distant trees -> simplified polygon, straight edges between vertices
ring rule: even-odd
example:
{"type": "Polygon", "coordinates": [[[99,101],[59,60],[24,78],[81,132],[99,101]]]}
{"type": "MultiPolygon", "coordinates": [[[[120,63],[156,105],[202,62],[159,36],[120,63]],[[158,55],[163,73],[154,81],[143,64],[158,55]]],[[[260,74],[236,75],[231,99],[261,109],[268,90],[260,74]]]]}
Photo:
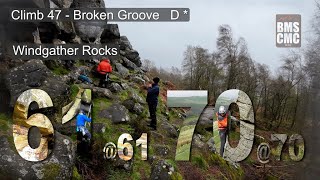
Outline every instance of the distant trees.
{"type": "Polygon", "coordinates": [[[259,126],[269,129],[276,129],[282,127],[292,128],[298,118],[302,118],[306,112],[305,110],[310,90],[310,75],[306,67],[313,68],[316,72],[319,68],[314,68],[313,65],[320,66],[320,50],[320,42],[320,38],[315,42],[316,46],[311,50],[307,50],[306,55],[308,60],[306,65],[304,58],[304,54],[300,52],[294,51],[289,52],[281,58],[282,64],[276,72],[272,73],[267,65],[255,62],[251,57],[245,39],[243,38],[234,39],[231,27],[228,25],[222,25],[218,28],[219,34],[216,42],[217,46],[217,50],[213,52],[199,46],[188,46],[185,51],[181,71],[177,68],[173,67],[169,70],[165,70],[162,68],[155,68],[148,60],[144,65],[149,67],[151,73],[156,74],[164,79],[169,80],[178,85],[179,89],[198,90],[208,90],[211,101],[214,102],[223,91],[230,89],[239,89],[247,93],[251,99],[253,103],[257,121],[259,126]]]}
{"type": "Polygon", "coordinates": [[[147,59],[145,59],[142,64],[144,69],[148,72],[149,76],[154,77],[158,77],[162,80],[160,81],[169,81],[173,83],[176,87],[176,88],[180,89],[184,88],[183,77],[182,72],[179,68],[175,67],[172,67],[168,69],[165,69],[161,67],[157,68],[153,62],[147,59]]]}

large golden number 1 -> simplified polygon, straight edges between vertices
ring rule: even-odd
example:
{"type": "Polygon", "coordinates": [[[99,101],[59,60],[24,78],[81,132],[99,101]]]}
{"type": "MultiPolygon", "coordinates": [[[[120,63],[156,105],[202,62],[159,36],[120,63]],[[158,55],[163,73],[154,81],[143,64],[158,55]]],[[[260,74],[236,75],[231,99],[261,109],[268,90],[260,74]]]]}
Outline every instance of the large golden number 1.
{"type": "MultiPolygon", "coordinates": [[[[248,95],[244,91],[233,89],[235,90],[228,90],[222,93],[218,98],[216,102],[215,108],[215,112],[217,112],[220,106],[229,107],[231,103],[235,103],[239,106],[240,120],[240,138],[238,146],[236,148],[232,148],[229,143],[227,138],[224,151],[224,159],[234,162],[238,162],[243,160],[248,157],[252,149],[254,136],[254,116],[252,103],[248,95]]],[[[217,137],[218,133],[217,121],[214,121],[214,133],[214,137],[217,137]]],[[[216,149],[220,149],[217,144],[216,142],[216,149]]],[[[214,119],[217,119],[214,114],[214,119]]]]}
{"type": "Polygon", "coordinates": [[[50,120],[46,116],[42,114],[37,113],[32,115],[28,118],[28,113],[29,105],[33,102],[37,102],[39,109],[46,108],[54,106],[50,97],[45,91],[37,89],[32,89],[24,92],[18,98],[14,108],[13,117],[13,131],[14,143],[17,150],[20,156],[25,159],[29,161],[41,161],[47,158],[51,151],[47,145],[54,142],[53,134],[54,136],[54,130],[50,120]],[[29,146],[28,139],[29,129],[34,126],[40,129],[41,136],[40,145],[35,149],[29,146]]]}
{"type": "Polygon", "coordinates": [[[180,161],[187,161],[190,159],[191,145],[194,132],[197,123],[201,113],[207,104],[207,91],[167,91],[167,103],[168,107],[190,108],[187,114],[187,118],[185,120],[182,128],[181,128],[177,144],[175,160],[180,161]]]}

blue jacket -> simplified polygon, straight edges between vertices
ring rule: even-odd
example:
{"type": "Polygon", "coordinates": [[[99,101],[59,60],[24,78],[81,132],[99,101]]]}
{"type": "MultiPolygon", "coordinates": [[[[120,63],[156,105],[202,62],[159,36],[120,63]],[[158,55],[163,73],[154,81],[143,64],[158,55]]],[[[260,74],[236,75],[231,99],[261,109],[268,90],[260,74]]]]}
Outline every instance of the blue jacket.
{"type": "Polygon", "coordinates": [[[86,122],[91,122],[91,119],[87,117],[87,116],[82,114],[78,114],[76,118],[77,120],[76,125],[79,126],[85,126],[85,122],[88,121],[86,122]]]}
{"type": "Polygon", "coordinates": [[[160,90],[158,84],[152,84],[152,87],[149,87],[148,90],[146,101],[149,103],[156,103],[157,105],[158,101],[159,92],[160,90]]]}
{"type": "Polygon", "coordinates": [[[78,78],[78,80],[81,80],[83,82],[87,82],[91,84],[92,82],[92,81],[88,76],[84,75],[80,75],[78,78]]]}

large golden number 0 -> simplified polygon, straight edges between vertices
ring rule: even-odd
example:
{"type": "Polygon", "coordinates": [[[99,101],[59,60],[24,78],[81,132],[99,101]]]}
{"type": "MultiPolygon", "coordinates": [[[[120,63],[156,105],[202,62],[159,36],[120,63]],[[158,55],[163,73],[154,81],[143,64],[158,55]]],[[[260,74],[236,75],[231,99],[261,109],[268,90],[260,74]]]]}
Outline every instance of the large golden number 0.
{"type": "MultiPolygon", "coordinates": [[[[234,162],[238,162],[243,160],[248,157],[252,149],[254,136],[254,116],[252,103],[248,95],[244,91],[233,89],[235,90],[228,90],[222,93],[218,98],[216,102],[215,108],[215,112],[217,112],[220,106],[229,107],[231,103],[235,103],[239,106],[240,120],[240,138],[238,146],[236,148],[232,148],[229,143],[227,138],[224,151],[224,157],[228,160],[234,162]]],[[[214,137],[218,135],[217,121],[214,121],[214,137]]],[[[216,142],[216,150],[221,148],[217,146],[216,142]]],[[[215,114],[214,116],[215,120],[216,120],[215,114]]]]}
{"type": "Polygon", "coordinates": [[[26,160],[31,161],[41,161],[47,158],[51,151],[51,148],[49,151],[48,144],[52,144],[54,140],[53,136],[54,130],[50,120],[46,116],[42,114],[37,113],[32,115],[28,118],[28,113],[29,105],[33,102],[37,102],[39,109],[46,108],[54,106],[50,97],[45,91],[37,89],[32,89],[24,92],[18,98],[14,108],[13,117],[13,131],[14,143],[17,150],[20,156],[26,160]],[[28,138],[29,129],[34,126],[40,129],[41,136],[40,145],[35,149],[29,146],[28,138]]]}

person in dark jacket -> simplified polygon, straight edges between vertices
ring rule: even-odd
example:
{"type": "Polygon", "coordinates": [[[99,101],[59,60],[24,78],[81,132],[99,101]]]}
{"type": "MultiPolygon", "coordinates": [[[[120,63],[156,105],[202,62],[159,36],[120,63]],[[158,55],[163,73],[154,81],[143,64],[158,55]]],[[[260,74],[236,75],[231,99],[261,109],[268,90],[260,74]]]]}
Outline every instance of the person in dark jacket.
{"type": "Polygon", "coordinates": [[[148,91],[146,100],[148,104],[151,121],[149,127],[154,128],[152,129],[156,130],[157,126],[156,112],[158,103],[158,98],[160,90],[158,83],[159,83],[160,79],[157,77],[156,76],[153,80],[154,83],[148,87],[148,91]]]}

